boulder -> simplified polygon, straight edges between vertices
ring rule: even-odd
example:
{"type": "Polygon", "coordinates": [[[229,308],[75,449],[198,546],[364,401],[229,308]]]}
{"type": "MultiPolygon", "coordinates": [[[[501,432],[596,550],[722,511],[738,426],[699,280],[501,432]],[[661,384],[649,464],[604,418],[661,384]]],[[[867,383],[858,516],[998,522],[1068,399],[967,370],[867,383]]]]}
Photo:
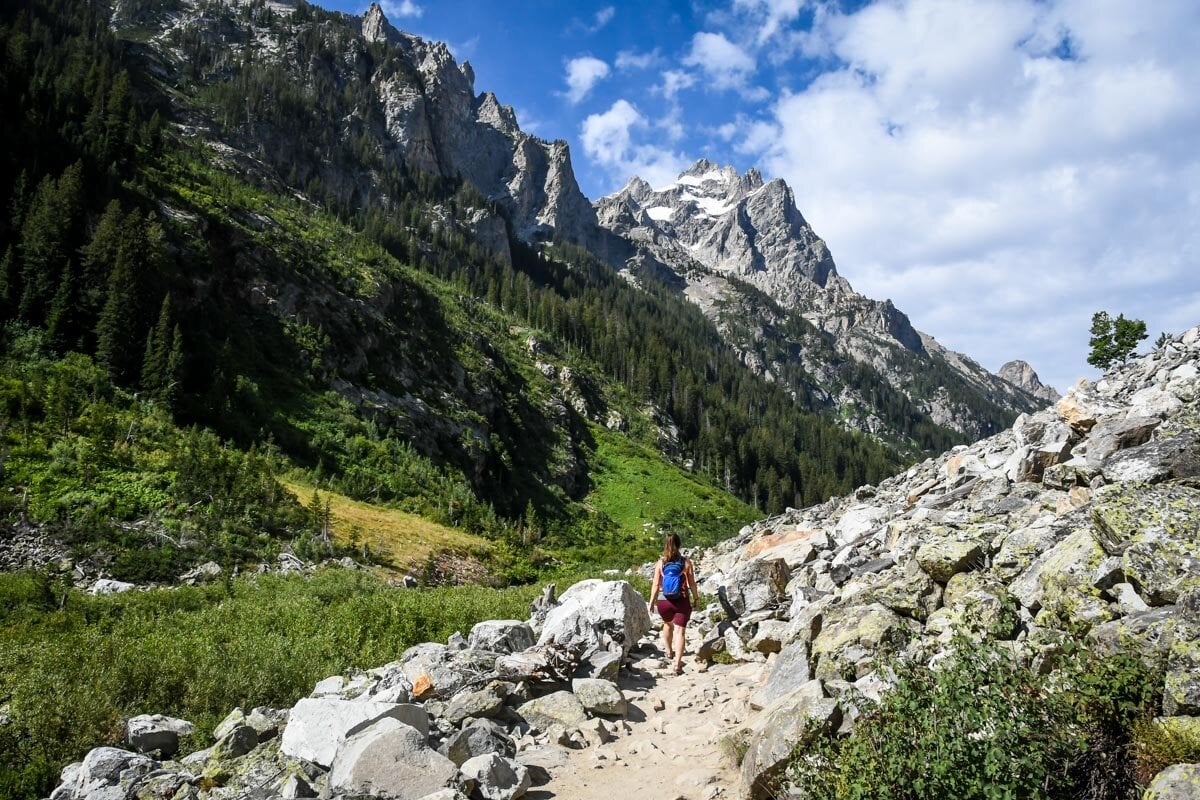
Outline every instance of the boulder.
{"type": "Polygon", "coordinates": [[[1167,606],[1140,613],[1135,613],[1094,627],[1087,633],[1090,646],[1101,655],[1113,655],[1123,652],[1132,652],[1140,655],[1150,662],[1158,662],[1167,655],[1175,638],[1176,627],[1187,624],[1180,619],[1176,607],[1167,606]]]}
{"type": "Polygon", "coordinates": [[[502,726],[489,720],[477,720],[447,736],[438,751],[459,766],[470,758],[495,752],[510,758],[515,755],[515,745],[502,726]]]}
{"type": "Polygon", "coordinates": [[[641,637],[651,629],[651,621],[645,600],[627,581],[604,581],[592,579],[574,584],[563,594],[558,605],[550,609],[545,618],[538,644],[554,643],[572,650],[579,650],[581,658],[586,658],[598,651],[609,651],[626,656],[641,637]]]}
{"type": "Polygon", "coordinates": [[[156,714],[135,716],[127,722],[127,742],[136,751],[146,753],[158,751],[165,759],[175,755],[179,750],[179,738],[194,733],[195,727],[192,723],[184,720],[156,714]]]}
{"type": "Polygon", "coordinates": [[[979,542],[944,536],[939,537],[922,544],[916,553],[916,560],[920,566],[933,580],[944,583],[956,574],[982,565],[983,551],[979,542]]]}
{"type": "Polygon", "coordinates": [[[942,589],[921,567],[917,558],[907,562],[903,568],[893,568],[879,574],[877,578],[862,591],[858,598],[861,602],[877,602],[902,615],[923,623],[941,603],[942,589]]]}
{"type": "Polygon", "coordinates": [[[900,651],[920,628],[920,623],[901,617],[881,604],[873,603],[865,606],[845,605],[832,608],[825,614],[823,626],[812,643],[811,654],[816,666],[815,674],[817,678],[854,680],[870,671],[877,657],[890,655],[900,651]]]}
{"type": "Polygon", "coordinates": [[[74,772],[74,784],[73,797],[77,800],[122,800],[130,795],[139,783],[157,766],[156,762],[143,755],[112,747],[102,747],[91,750],[85,757],[78,770],[74,772]]]}
{"type": "Polygon", "coordinates": [[[411,697],[425,699],[434,695],[444,697],[451,696],[481,674],[491,672],[495,665],[498,654],[474,649],[456,650],[439,643],[423,643],[410,648],[401,655],[396,669],[400,673],[393,679],[399,687],[404,685],[403,680],[411,687],[411,697]]]}
{"type": "Polygon", "coordinates": [[[1095,387],[1088,381],[1081,379],[1056,405],[1057,416],[1078,432],[1087,433],[1101,418],[1121,413],[1125,409],[1112,400],[1100,397],[1095,391],[1095,387]]]}
{"type": "Polygon", "coordinates": [[[1181,409],[1183,405],[1182,401],[1171,392],[1158,385],[1152,385],[1139,390],[1130,397],[1128,403],[1128,414],[1132,416],[1163,418],[1173,415],[1181,409]]]}
{"type": "Polygon", "coordinates": [[[247,754],[257,746],[259,742],[257,731],[249,725],[237,725],[227,732],[212,748],[213,755],[220,759],[236,758],[247,754]]]}
{"type": "Polygon", "coordinates": [[[428,747],[426,734],[392,717],[383,717],[361,728],[344,739],[337,748],[328,777],[328,789],[332,795],[367,795],[388,800],[417,800],[444,788],[457,788],[459,768],[449,759],[428,747]]]}
{"type": "Polygon", "coordinates": [[[790,578],[790,572],[784,559],[768,558],[755,558],[740,564],[727,575],[722,586],[724,599],[733,611],[732,616],[741,616],[778,605],[786,600],[786,587],[790,578]]]}
{"type": "Polygon", "coordinates": [[[1100,543],[1109,554],[1122,556],[1125,575],[1148,603],[1155,606],[1175,603],[1187,591],[1200,587],[1200,538],[1195,533],[1200,530],[1200,490],[1177,484],[1147,486],[1123,484],[1105,487],[1099,492],[1092,510],[1093,524],[1100,543]]]}
{"type": "Polygon", "coordinates": [[[840,725],[841,710],[836,700],[825,697],[822,682],[815,680],[801,685],[766,708],[751,729],[745,754],[742,759],[739,785],[741,796],[750,800],[759,800],[770,797],[771,785],[785,768],[794,750],[805,745],[816,732],[822,729],[830,733],[840,725]]]}
{"type": "Polygon", "coordinates": [[[573,674],[572,678],[595,678],[616,681],[621,663],[621,654],[605,651],[597,651],[583,660],[573,674]]]}
{"type": "Polygon", "coordinates": [[[586,711],[580,699],[568,691],[558,691],[529,701],[517,708],[517,715],[532,727],[540,731],[545,731],[557,723],[567,729],[576,728],[587,721],[586,711]]]}
{"type": "Polygon", "coordinates": [[[306,698],[299,701],[292,709],[282,737],[280,748],[285,755],[312,762],[324,767],[331,765],[342,741],[357,731],[385,718],[401,721],[427,738],[429,729],[428,715],[424,709],[416,705],[341,700],[330,698],[306,698]]]}
{"type": "Polygon", "coordinates": [[[523,795],[531,786],[531,777],[527,768],[521,764],[492,753],[471,758],[461,766],[461,772],[466,779],[475,782],[476,787],[474,793],[487,800],[513,800],[523,795]]]}
{"type": "Polygon", "coordinates": [[[1175,764],[1163,770],[1152,780],[1144,796],[1144,800],[1194,800],[1200,796],[1200,764],[1192,763],[1190,764],[1175,764]]]}
{"type": "Polygon", "coordinates": [[[811,677],[809,658],[809,646],[805,641],[797,640],[784,647],[778,654],[764,685],[751,695],[750,703],[751,709],[763,709],[808,682],[811,677]]]}
{"type": "Polygon", "coordinates": [[[1105,477],[1112,482],[1141,481],[1155,483],[1173,479],[1195,478],[1200,475],[1200,436],[1193,432],[1187,431],[1171,437],[1150,442],[1115,453],[1104,461],[1100,468],[1105,477]]]}
{"type": "Polygon", "coordinates": [[[122,593],[133,590],[137,588],[135,584],[109,579],[100,579],[95,582],[88,592],[93,595],[106,595],[122,593]]]}
{"type": "Polygon", "coordinates": [[[1187,637],[1178,636],[1170,648],[1167,663],[1163,701],[1163,712],[1170,716],[1191,716],[1200,715],[1200,639],[1191,636],[1187,637]]]}
{"type": "Polygon", "coordinates": [[[1009,591],[1023,606],[1035,612],[1048,604],[1059,610],[1067,610],[1065,606],[1074,601],[1099,600],[1092,586],[1094,570],[1105,558],[1105,552],[1087,529],[1080,529],[1038,557],[1029,568],[1010,584],[1009,591]]]}
{"type": "Polygon", "coordinates": [[[499,653],[512,653],[519,652],[533,646],[535,639],[532,628],[525,622],[516,620],[489,620],[478,623],[472,629],[466,642],[469,648],[499,653]]]}
{"type": "Polygon", "coordinates": [[[496,716],[502,708],[508,695],[509,684],[501,682],[494,682],[483,688],[472,691],[461,692],[448,702],[442,717],[453,725],[458,725],[468,718],[488,718],[496,716]]]}
{"type": "Polygon", "coordinates": [[[1088,435],[1086,457],[1086,463],[1092,467],[1098,467],[1110,456],[1119,451],[1140,445],[1148,441],[1154,430],[1161,424],[1161,420],[1155,417],[1132,416],[1132,417],[1106,419],[1095,426],[1088,435]]]}
{"type": "Polygon", "coordinates": [[[627,705],[625,697],[616,684],[608,680],[585,678],[572,680],[572,691],[582,704],[585,710],[590,713],[622,716],[626,713],[627,705]]]}

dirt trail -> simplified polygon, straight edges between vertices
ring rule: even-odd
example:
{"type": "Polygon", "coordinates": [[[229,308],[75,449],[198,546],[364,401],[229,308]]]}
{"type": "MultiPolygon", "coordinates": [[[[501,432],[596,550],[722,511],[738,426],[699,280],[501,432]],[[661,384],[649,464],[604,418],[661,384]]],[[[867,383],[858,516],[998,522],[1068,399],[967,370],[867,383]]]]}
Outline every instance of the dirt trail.
{"type": "Polygon", "coordinates": [[[722,756],[720,739],[746,721],[750,713],[748,699],[761,680],[764,664],[755,663],[701,667],[693,660],[689,646],[683,674],[677,676],[670,670],[655,632],[645,637],[633,653],[635,660],[631,669],[622,669],[619,683],[629,703],[628,730],[610,742],[581,749],[571,749],[551,744],[523,754],[522,760],[533,759],[549,770],[550,782],[533,788],[526,796],[532,800],[633,800],[647,796],[667,800],[706,800],[736,797],[737,774],[722,756]]]}

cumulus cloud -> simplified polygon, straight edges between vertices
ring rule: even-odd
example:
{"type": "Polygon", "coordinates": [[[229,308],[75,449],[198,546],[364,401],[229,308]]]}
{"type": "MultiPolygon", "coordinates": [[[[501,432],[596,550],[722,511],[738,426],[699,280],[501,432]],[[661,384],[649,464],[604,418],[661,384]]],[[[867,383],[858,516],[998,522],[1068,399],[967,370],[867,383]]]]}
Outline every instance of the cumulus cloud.
{"type": "Polygon", "coordinates": [[[653,132],[654,127],[632,103],[620,98],[605,112],[588,115],[581,127],[581,141],[585,154],[605,170],[614,186],[622,184],[636,174],[655,186],[666,185],[688,166],[689,160],[682,155],[660,146],[638,141],[640,136],[653,132]]]}
{"type": "Polygon", "coordinates": [[[390,18],[400,18],[404,17],[415,18],[421,17],[425,10],[413,0],[383,0],[381,5],[386,15],[390,18]]]}
{"type": "Polygon", "coordinates": [[[616,15],[616,10],[614,6],[607,6],[597,11],[593,18],[593,22],[590,28],[591,32],[595,33],[607,26],[616,15]]]}
{"type": "Polygon", "coordinates": [[[571,104],[578,104],[587,96],[595,85],[610,74],[610,67],[605,61],[591,56],[583,56],[572,59],[567,62],[565,80],[569,90],[564,94],[571,104]]]}
{"type": "Polygon", "coordinates": [[[1104,309],[1146,319],[1152,335],[1200,323],[1200,282],[1196,265],[1200,250],[1200,106],[1200,57],[1191,38],[1200,27],[1200,7],[1190,0],[1162,0],[1151,7],[1128,0],[1107,1],[1101,14],[1090,0],[887,0],[848,14],[824,6],[802,40],[804,50],[834,59],[838,66],[818,76],[804,90],[778,97],[768,118],[746,127],[739,147],[793,185],[804,214],[830,245],[842,272],[866,295],[892,298],[922,328],[994,369],[1009,358],[1024,357],[1061,390],[1085,372],[1087,329],[1092,311],[1104,309]]]}
{"type": "Polygon", "coordinates": [[[683,59],[683,65],[700,69],[716,89],[735,89],[741,91],[751,91],[757,94],[760,90],[749,88],[749,81],[756,71],[756,59],[749,51],[730,40],[722,33],[702,31],[694,34],[689,52],[683,59]]]}

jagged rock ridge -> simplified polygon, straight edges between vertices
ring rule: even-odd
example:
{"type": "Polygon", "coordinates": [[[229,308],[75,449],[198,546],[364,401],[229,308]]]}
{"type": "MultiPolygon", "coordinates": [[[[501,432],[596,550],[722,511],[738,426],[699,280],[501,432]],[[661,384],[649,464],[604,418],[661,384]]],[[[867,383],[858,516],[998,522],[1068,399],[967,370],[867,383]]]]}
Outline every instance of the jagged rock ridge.
{"type": "MultiPolygon", "coordinates": [[[[914,328],[908,318],[888,300],[877,301],[858,294],[837,270],[829,250],[797,209],[792,189],[780,178],[766,182],[754,168],[742,175],[730,167],[719,167],[702,158],[666,187],[656,190],[636,176],[620,191],[595,202],[599,224],[634,243],[640,252],[623,266],[635,277],[650,259],[672,270],[683,284],[682,291],[720,324],[743,281],[762,291],[786,310],[798,313],[830,337],[843,356],[875,368],[886,381],[923,407],[935,422],[973,437],[991,432],[960,398],[950,397],[945,388],[932,390],[917,384],[941,385],[941,381],[921,381],[913,374],[934,363],[944,365],[965,392],[987,399],[1003,409],[1032,410],[1036,404],[1031,395],[990,373],[965,356],[946,349],[932,338],[914,328]]],[[[764,314],[738,321],[762,329],[777,321],[764,314]]],[[[871,405],[864,398],[849,396],[841,399],[871,405]]],[[[817,379],[830,382],[816,364],[817,379]]]]}

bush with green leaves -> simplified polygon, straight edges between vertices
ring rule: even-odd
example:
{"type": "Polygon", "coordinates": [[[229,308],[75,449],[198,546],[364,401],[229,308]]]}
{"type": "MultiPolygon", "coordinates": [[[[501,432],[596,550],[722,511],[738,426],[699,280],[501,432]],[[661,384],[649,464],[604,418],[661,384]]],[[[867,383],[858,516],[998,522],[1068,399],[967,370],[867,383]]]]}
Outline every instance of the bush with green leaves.
{"type": "Polygon", "coordinates": [[[947,656],[932,665],[912,662],[893,664],[896,686],[878,702],[856,697],[861,716],[849,737],[818,736],[812,745],[794,754],[787,780],[810,800],[930,800],[948,798],[999,800],[1033,798],[1133,798],[1139,795],[1130,745],[1136,723],[1154,714],[1162,687],[1161,673],[1133,656],[1097,657],[1069,640],[1058,646],[1057,668],[1045,675],[1015,656],[1013,643],[957,635],[947,656]]]}

